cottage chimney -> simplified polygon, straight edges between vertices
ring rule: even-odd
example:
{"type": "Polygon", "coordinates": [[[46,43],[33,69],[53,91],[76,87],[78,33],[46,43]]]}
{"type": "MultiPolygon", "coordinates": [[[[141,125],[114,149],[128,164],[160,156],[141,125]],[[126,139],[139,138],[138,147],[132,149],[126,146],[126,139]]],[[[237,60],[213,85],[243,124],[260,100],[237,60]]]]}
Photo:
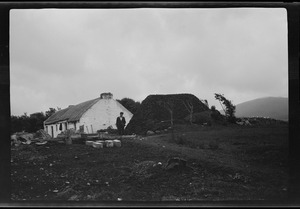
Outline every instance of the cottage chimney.
{"type": "Polygon", "coordinates": [[[112,99],[113,97],[113,93],[112,95],[109,91],[109,93],[101,93],[100,96],[101,99],[112,99]]]}

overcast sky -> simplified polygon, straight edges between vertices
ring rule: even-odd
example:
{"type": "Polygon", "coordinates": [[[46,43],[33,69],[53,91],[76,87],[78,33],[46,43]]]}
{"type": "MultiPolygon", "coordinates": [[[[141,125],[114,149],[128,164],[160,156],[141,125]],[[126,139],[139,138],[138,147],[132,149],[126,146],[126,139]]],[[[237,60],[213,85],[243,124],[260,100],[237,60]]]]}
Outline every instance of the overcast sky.
{"type": "Polygon", "coordinates": [[[139,9],[15,9],[10,11],[10,75],[11,115],[31,114],[37,112],[46,112],[50,107],[57,108],[65,108],[71,104],[77,104],[97,97],[104,92],[111,92],[116,100],[127,97],[142,102],[149,94],[162,94],[191,93],[199,98],[208,100],[209,106],[215,105],[218,109],[222,109],[214,97],[214,93],[221,93],[235,104],[258,98],[271,96],[280,97],[288,97],[287,11],[282,8],[272,8],[174,9],[139,9]]]}

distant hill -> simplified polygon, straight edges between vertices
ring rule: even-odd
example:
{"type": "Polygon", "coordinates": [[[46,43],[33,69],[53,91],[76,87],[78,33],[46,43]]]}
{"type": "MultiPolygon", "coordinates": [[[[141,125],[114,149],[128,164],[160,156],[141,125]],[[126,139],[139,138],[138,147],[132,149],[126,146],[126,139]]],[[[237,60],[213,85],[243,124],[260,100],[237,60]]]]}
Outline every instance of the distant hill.
{"type": "MultiPolygon", "coordinates": [[[[274,119],[287,121],[288,119],[288,98],[278,97],[263,97],[265,98],[260,98],[241,103],[236,105],[236,114],[235,112],[236,117],[251,117],[255,116],[266,117],[274,118],[274,119]]],[[[222,114],[224,113],[222,110],[222,114]]]]}

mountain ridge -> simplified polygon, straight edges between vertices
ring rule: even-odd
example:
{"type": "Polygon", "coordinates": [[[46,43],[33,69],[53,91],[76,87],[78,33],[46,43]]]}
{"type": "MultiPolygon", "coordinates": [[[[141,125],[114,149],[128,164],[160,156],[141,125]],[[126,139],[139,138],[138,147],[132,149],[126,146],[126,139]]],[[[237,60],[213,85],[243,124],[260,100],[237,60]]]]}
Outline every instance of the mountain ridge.
{"type": "MultiPolygon", "coordinates": [[[[255,99],[240,103],[236,105],[236,109],[235,116],[238,117],[268,117],[279,120],[288,121],[288,98],[284,97],[273,97],[269,96],[271,97],[263,97],[255,99]]],[[[220,112],[224,113],[223,109],[220,112]]]]}

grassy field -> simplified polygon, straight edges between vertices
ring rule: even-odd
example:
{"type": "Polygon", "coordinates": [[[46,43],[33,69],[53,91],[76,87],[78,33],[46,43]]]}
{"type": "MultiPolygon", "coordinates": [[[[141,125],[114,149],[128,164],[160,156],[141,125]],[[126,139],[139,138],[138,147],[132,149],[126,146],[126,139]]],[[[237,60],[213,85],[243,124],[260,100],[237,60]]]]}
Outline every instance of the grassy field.
{"type": "Polygon", "coordinates": [[[99,202],[112,201],[116,202],[139,201],[161,202],[176,201],[192,201],[209,202],[249,200],[276,201],[285,201],[288,194],[288,125],[280,124],[274,124],[256,127],[224,126],[203,127],[199,126],[178,126],[173,133],[150,136],[138,136],[133,139],[122,139],[122,147],[97,149],[81,144],[68,145],[51,142],[42,146],[34,145],[23,145],[12,148],[11,174],[12,186],[12,201],[84,201],[99,202]],[[175,170],[166,170],[165,166],[168,159],[175,156],[187,159],[187,167],[175,170]]]}

